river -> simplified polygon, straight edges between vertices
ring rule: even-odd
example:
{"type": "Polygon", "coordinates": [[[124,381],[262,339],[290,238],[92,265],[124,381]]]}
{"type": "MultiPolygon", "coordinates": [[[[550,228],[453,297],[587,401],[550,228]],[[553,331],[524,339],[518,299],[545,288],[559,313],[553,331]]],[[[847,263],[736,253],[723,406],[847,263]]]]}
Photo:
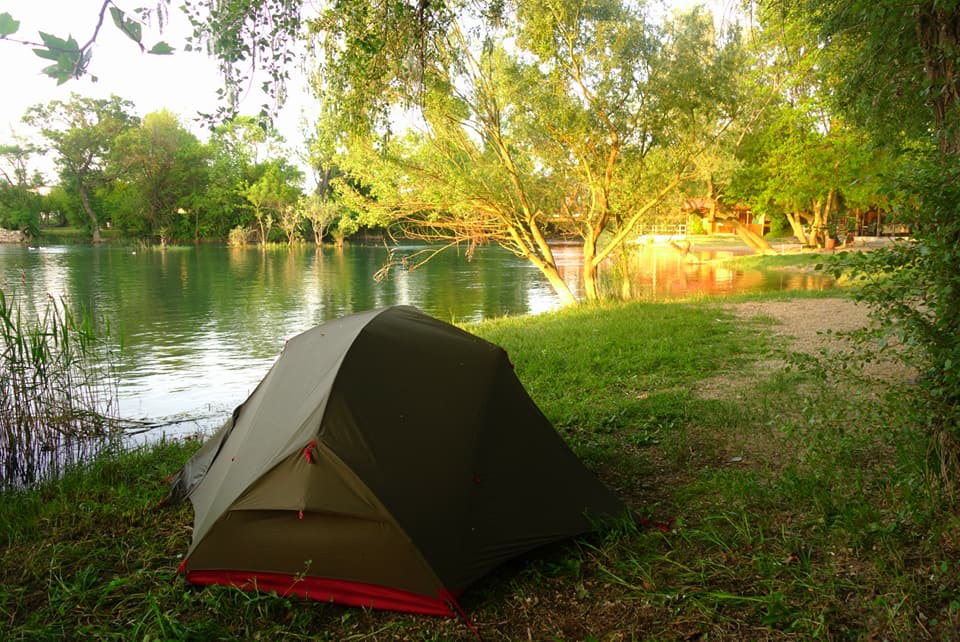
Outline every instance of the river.
{"type": "MultiPolygon", "coordinates": [[[[0,289],[9,296],[14,295],[26,312],[43,308],[49,297],[63,298],[88,310],[96,320],[109,321],[111,336],[121,342],[119,400],[121,417],[163,426],[152,433],[178,435],[207,430],[219,424],[256,386],[288,338],[332,317],[393,304],[411,304],[440,319],[461,322],[508,315],[540,313],[557,307],[557,299],[543,277],[526,262],[496,247],[480,247],[469,258],[464,251],[446,250],[415,271],[396,268],[381,280],[373,278],[388,258],[384,246],[349,245],[343,249],[310,247],[261,249],[214,246],[156,248],[64,246],[44,247],[0,246],[0,289]]],[[[670,247],[652,246],[637,249],[637,266],[631,279],[634,296],[658,300],[749,291],[830,287],[824,276],[777,271],[742,271],[708,261],[732,250],[693,252],[698,261],[684,260],[670,247]]],[[[578,247],[556,248],[564,276],[575,292],[579,291],[578,247]]],[[[422,247],[394,247],[395,257],[408,256],[422,247]]]]}

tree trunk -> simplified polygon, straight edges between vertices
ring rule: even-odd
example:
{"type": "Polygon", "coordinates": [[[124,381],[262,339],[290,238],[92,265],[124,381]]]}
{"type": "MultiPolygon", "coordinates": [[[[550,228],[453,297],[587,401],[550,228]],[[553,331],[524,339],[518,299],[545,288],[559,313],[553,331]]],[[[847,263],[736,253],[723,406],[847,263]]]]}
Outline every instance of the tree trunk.
{"type": "Polygon", "coordinates": [[[584,261],[582,278],[583,280],[583,293],[585,298],[589,301],[598,301],[600,297],[597,269],[591,262],[584,261]]]}
{"type": "Polygon", "coordinates": [[[739,219],[732,217],[726,220],[733,226],[736,231],[738,236],[756,253],[761,254],[774,254],[776,252],[766,239],[752,230],[746,225],[740,222],[739,219]]]}
{"type": "Polygon", "coordinates": [[[599,289],[598,268],[596,252],[596,237],[599,236],[592,231],[585,235],[583,249],[582,273],[583,289],[583,296],[588,301],[598,301],[601,297],[599,289]]]}
{"type": "Polygon", "coordinates": [[[786,217],[794,234],[802,245],[809,245],[809,240],[803,228],[801,216],[799,212],[787,212],[786,217]]]}
{"type": "Polygon", "coordinates": [[[544,275],[560,300],[560,304],[564,307],[575,305],[578,301],[566,282],[562,277],[553,259],[545,260],[538,255],[525,257],[544,275]]]}
{"type": "Polygon", "coordinates": [[[541,267],[541,271],[548,280],[558,297],[560,301],[561,306],[565,307],[575,305],[577,300],[573,293],[555,268],[546,269],[541,267]]]}
{"type": "Polygon", "coordinates": [[[824,247],[826,243],[826,239],[828,235],[827,225],[828,215],[831,200],[833,196],[832,189],[824,200],[815,199],[813,203],[813,220],[811,224],[811,236],[816,243],[818,247],[824,247]]]}
{"type": "Polygon", "coordinates": [[[92,243],[99,244],[103,242],[99,223],[94,213],[90,204],[87,189],[81,181],[79,190],[82,204],[85,212],[90,220],[92,229],[92,243]]]}

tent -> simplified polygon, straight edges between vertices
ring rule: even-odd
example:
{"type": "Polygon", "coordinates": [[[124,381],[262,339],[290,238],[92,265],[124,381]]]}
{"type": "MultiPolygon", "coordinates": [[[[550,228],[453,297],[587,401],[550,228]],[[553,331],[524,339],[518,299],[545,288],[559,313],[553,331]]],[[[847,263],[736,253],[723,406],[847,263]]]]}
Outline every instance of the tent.
{"type": "Polygon", "coordinates": [[[193,539],[180,569],[189,584],[223,584],[344,604],[438,615],[456,615],[458,596],[466,587],[502,562],[545,544],[586,532],[602,520],[622,516],[626,507],[576,458],[527,394],[502,348],[405,305],[351,315],[327,322],[289,340],[282,353],[252,394],[174,478],[168,500],[190,499],[194,509],[193,539]]]}

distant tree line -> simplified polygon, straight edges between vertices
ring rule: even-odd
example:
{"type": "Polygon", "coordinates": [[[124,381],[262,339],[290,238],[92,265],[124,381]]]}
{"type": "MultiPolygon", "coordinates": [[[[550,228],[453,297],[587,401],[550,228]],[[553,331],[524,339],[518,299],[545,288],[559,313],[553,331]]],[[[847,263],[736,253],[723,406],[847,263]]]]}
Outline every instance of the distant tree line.
{"type": "Polygon", "coordinates": [[[338,204],[327,182],[323,189],[305,195],[303,171],[291,162],[278,135],[253,118],[237,117],[214,128],[206,144],[185,128],[177,116],[164,110],[138,118],[131,103],[118,97],[95,99],[72,94],[68,100],[33,106],[24,116],[24,123],[41,133],[45,148],[18,141],[0,148],[0,226],[37,235],[41,225],[73,225],[89,231],[92,242],[101,242],[103,227],[112,227],[125,237],[166,244],[217,241],[248,244],[339,241],[359,228],[348,211],[338,204]],[[44,150],[52,154],[59,180],[50,190],[43,189],[44,180],[31,164],[44,150]]]}

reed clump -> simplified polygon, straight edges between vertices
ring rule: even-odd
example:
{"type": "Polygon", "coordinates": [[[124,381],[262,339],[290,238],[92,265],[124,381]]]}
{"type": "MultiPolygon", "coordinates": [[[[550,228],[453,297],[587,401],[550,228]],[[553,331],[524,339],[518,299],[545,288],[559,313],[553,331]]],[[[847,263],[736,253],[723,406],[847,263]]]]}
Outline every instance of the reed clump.
{"type": "Polygon", "coordinates": [[[97,330],[90,315],[72,312],[66,302],[49,297],[45,308],[24,313],[15,298],[0,291],[0,489],[28,485],[46,477],[60,475],[64,469],[97,452],[120,432],[117,414],[118,382],[114,365],[114,353],[107,340],[109,328],[97,330]]]}

